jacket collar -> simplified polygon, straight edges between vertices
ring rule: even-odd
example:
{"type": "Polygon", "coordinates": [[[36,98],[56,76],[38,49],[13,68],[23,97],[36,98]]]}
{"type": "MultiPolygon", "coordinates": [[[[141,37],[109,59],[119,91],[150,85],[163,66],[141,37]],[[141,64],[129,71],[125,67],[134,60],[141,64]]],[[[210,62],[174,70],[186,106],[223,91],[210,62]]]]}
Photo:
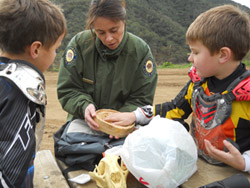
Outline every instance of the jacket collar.
{"type": "Polygon", "coordinates": [[[96,38],[95,45],[99,54],[103,61],[105,61],[115,59],[119,56],[127,40],[128,35],[126,29],[125,29],[123,38],[121,42],[117,48],[113,50],[111,50],[107,47],[104,45],[103,44],[99,38],[97,36],[96,38]]]}

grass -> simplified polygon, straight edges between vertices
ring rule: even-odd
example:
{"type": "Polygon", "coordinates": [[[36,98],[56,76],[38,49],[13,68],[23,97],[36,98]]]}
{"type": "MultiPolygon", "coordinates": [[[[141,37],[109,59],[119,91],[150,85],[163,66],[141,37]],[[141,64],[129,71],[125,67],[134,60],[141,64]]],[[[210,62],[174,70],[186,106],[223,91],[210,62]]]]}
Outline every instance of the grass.
{"type": "MultiPolygon", "coordinates": [[[[160,65],[156,67],[160,69],[171,68],[169,69],[174,68],[172,69],[181,68],[190,68],[192,65],[192,63],[180,64],[173,64],[170,62],[166,62],[164,63],[161,65],[160,65]]],[[[250,61],[246,60],[241,61],[247,66],[245,67],[250,67],[250,61]]]]}
{"type": "Polygon", "coordinates": [[[243,61],[243,62],[248,68],[250,65],[250,61],[243,61]]]}
{"type": "MultiPolygon", "coordinates": [[[[178,64],[173,64],[170,62],[166,62],[161,65],[158,65],[157,68],[160,69],[165,69],[167,68],[172,69],[170,68],[175,69],[190,68],[192,65],[192,63],[178,64]]],[[[57,72],[59,71],[59,66],[51,66],[48,71],[57,72]]],[[[250,61],[248,60],[243,60],[243,62],[246,66],[247,67],[250,69],[250,61]]]]}
{"type": "Polygon", "coordinates": [[[157,66],[157,68],[161,69],[170,68],[171,70],[171,68],[175,69],[180,68],[190,68],[192,65],[192,63],[180,64],[173,64],[170,62],[166,62],[161,65],[157,66]]]}

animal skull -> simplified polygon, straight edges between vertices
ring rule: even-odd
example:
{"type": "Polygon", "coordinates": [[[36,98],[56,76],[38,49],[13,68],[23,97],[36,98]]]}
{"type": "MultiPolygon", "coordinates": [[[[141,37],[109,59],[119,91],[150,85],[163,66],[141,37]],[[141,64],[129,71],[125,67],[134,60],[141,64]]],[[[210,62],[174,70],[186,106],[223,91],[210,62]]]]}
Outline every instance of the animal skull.
{"type": "Polygon", "coordinates": [[[93,172],[89,172],[89,174],[92,178],[92,179],[96,181],[98,187],[103,188],[125,188],[127,187],[126,183],[128,172],[127,168],[126,167],[120,159],[121,163],[119,165],[119,161],[120,157],[115,155],[107,155],[99,162],[98,167],[96,164],[96,167],[93,172]]]}

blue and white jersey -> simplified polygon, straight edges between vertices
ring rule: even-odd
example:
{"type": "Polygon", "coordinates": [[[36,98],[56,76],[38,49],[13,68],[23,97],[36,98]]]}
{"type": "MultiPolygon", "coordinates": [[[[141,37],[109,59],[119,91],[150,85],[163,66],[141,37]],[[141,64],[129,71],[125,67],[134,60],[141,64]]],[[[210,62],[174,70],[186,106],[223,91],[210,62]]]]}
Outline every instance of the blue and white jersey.
{"type": "MultiPolygon", "coordinates": [[[[24,187],[21,185],[25,185],[25,187],[33,187],[32,179],[27,180],[26,176],[33,178],[34,169],[33,162],[36,150],[36,138],[35,129],[37,124],[44,116],[45,105],[41,105],[31,101],[20,89],[17,85],[19,85],[8,78],[0,76],[0,141],[0,187],[24,187]],[[31,182],[28,186],[25,182],[31,182]]],[[[7,58],[0,58],[1,64],[0,69],[6,62],[7,58]]]]}

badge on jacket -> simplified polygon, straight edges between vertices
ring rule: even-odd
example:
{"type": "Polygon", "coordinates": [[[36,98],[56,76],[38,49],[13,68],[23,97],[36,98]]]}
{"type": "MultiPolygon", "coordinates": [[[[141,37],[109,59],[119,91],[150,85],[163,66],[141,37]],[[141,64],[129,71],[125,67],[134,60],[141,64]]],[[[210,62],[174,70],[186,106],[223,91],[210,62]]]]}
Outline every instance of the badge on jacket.
{"type": "Polygon", "coordinates": [[[75,61],[77,56],[75,48],[71,47],[68,47],[67,51],[66,52],[65,57],[66,65],[70,65],[71,64],[75,61]]]}
{"type": "Polygon", "coordinates": [[[153,63],[151,58],[149,58],[144,62],[143,71],[144,72],[146,76],[151,76],[153,72],[154,68],[154,63],[153,63]]]}

